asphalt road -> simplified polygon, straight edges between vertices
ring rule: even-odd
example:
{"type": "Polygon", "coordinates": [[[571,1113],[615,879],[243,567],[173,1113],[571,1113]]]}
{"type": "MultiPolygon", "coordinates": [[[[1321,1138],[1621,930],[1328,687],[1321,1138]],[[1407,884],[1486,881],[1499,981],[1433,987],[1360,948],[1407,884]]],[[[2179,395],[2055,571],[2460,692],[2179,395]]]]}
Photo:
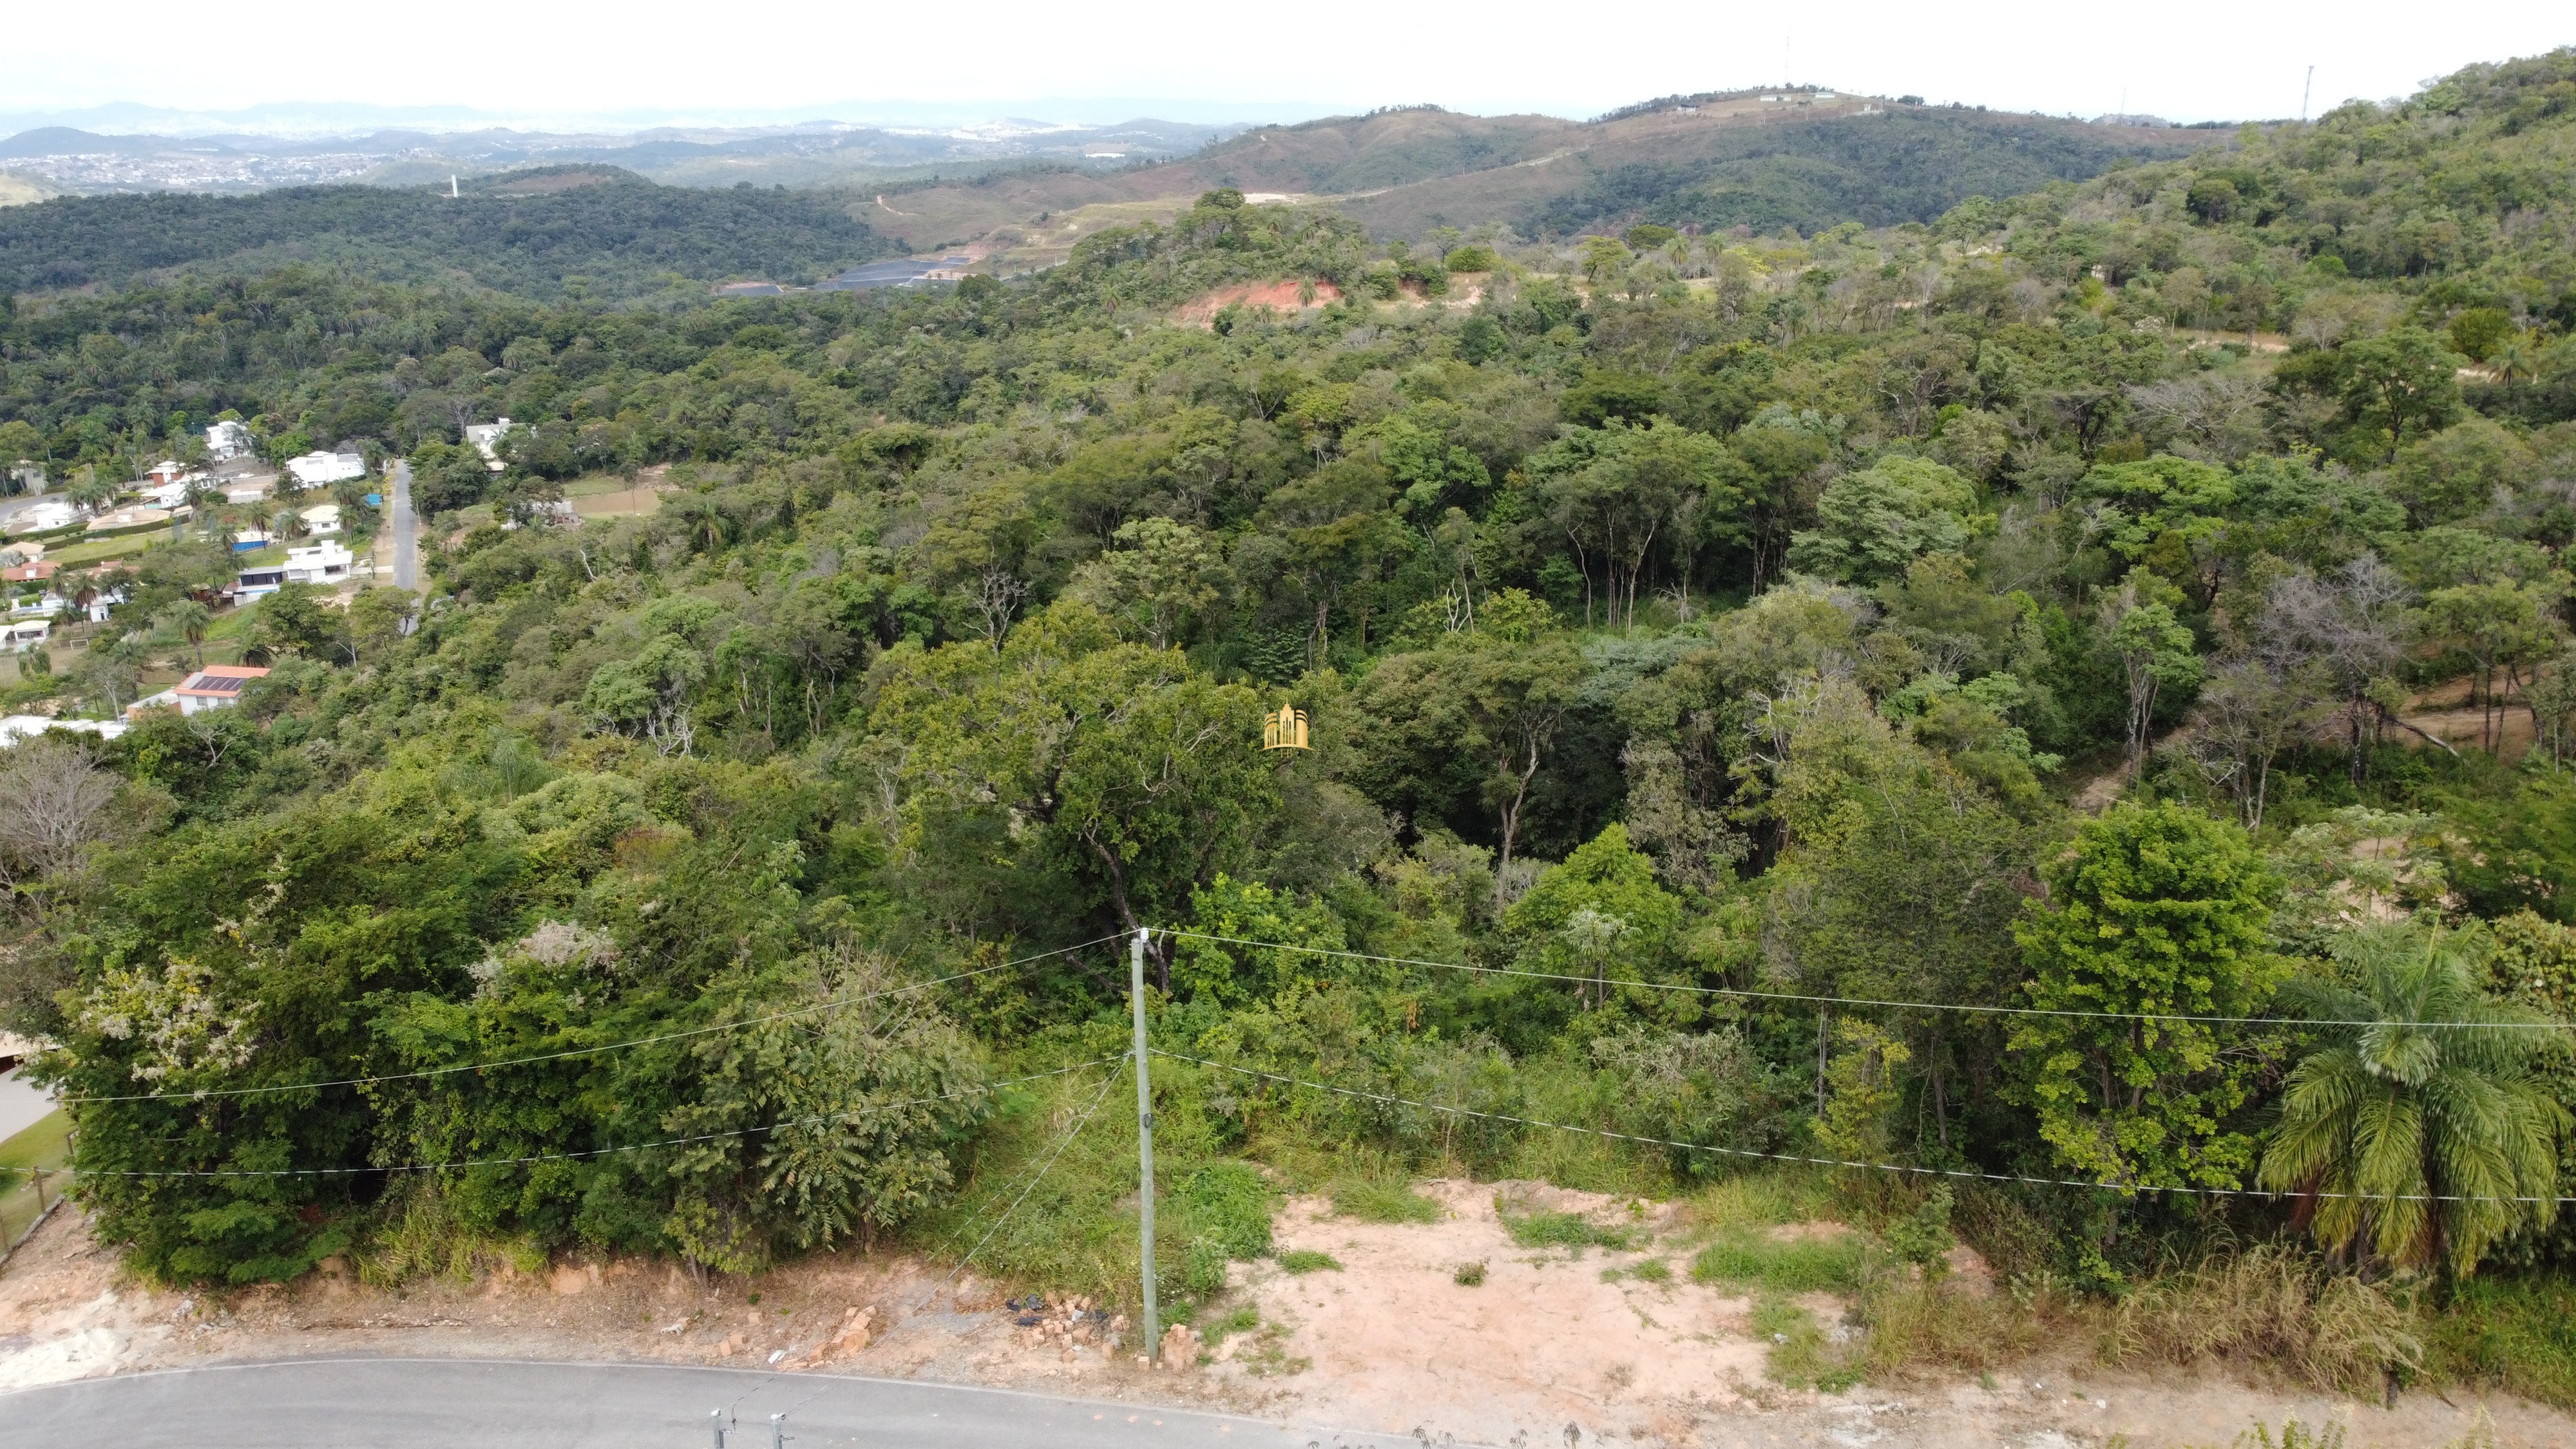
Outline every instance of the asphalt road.
{"type": "Polygon", "coordinates": [[[657,1365],[560,1364],[481,1360],[321,1359],[123,1375],[0,1394],[0,1441],[16,1449],[88,1449],[276,1449],[280,1446],[364,1446],[368,1449],[706,1449],[714,1443],[710,1411],[724,1408],[732,1425],[727,1449],[771,1449],[771,1413],[788,1413],[783,1432],[794,1449],[995,1449],[1022,1445],[1056,1449],[1309,1449],[1399,1449],[1411,1436],[1288,1430],[1254,1419],[911,1381],[657,1365]]]}
{"type": "Polygon", "coordinates": [[[393,552],[393,583],[396,588],[417,591],[417,520],[411,502],[411,468],[406,460],[398,460],[393,466],[391,494],[388,499],[387,521],[393,552]]]}

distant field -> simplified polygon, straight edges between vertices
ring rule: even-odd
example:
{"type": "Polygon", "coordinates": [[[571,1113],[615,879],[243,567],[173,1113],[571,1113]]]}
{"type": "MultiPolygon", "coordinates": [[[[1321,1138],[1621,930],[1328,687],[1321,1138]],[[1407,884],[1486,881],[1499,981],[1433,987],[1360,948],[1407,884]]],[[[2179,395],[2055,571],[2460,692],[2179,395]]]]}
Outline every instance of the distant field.
{"type": "Polygon", "coordinates": [[[41,181],[12,172],[0,171],[0,207],[19,205],[40,201],[57,194],[55,190],[41,181]]]}

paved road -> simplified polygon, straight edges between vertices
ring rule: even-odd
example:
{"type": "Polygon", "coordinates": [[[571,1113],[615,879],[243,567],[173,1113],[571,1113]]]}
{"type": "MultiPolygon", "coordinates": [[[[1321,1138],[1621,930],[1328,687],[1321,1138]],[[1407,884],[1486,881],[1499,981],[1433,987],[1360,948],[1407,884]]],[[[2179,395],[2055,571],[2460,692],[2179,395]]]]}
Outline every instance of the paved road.
{"type": "Polygon", "coordinates": [[[393,585],[399,589],[417,591],[417,520],[411,502],[411,468],[407,461],[398,459],[393,468],[391,493],[388,500],[387,523],[393,550],[393,585]]]}
{"type": "Polygon", "coordinates": [[[51,1093],[28,1080],[25,1068],[21,1067],[0,1074],[0,1142],[49,1115],[57,1108],[51,1093]]]}
{"type": "Polygon", "coordinates": [[[769,1449],[771,1413],[788,1412],[785,1431],[795,1449],[992,1449],[1025,1445],[1056,1449],[1336,1449],[1399,1449],[1411,1436],[1286,1430],[1260,1420],[910,1381],[655,1365],[554,1364],[481,1360],[321,1359],[118,1376],[0,1394],[0,1440],[16,1449],[266,1449],[296,1445],[355,1445],[373,1449],[702,1449],[712,1444],[710,1410],[729,1409],[731,1449],[769,1449]]]}

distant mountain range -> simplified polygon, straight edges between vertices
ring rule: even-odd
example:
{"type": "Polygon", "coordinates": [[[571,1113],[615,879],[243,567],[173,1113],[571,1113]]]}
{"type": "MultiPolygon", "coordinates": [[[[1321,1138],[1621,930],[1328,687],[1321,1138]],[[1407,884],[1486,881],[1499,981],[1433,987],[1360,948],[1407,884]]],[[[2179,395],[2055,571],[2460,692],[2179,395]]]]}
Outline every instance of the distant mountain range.
{"type": "Polygon", "coordinates": [[[244,193],[278,186],[341,182],[408,185],[537,165],[608,163],[675,185],[728,185],[738,181],[805,187],[885,179],[936,166],[974,170],[998,163],[1055,162],[1100,168],[1187,155],[1243,130],[1242,125],[1136,119],[1099,125],[1010,117],[945,126],[863,127],[832,123],[749,129],[663,127],[622,134],[534,132],[497,128],[462,131],[387,129],[352,135],[281,137],[228,132],[184,136],[99,132],[64,126],[33,127],[0,140],[0,165],[55,190],[91,194],[165,190],[244,193]]]}
{"type": "Polygon", "coordinates": [[[1693,229],[1815,232],[1849,220],[1872,226],[1932,220],[1971,195],[2009,196],[2142,160],[2233,143],[2232,129],[2108,124],[1790,87],[1660,98],[1581,123],[1542,115],[1474,116],[1421,105],[1272,126],[1139,119],[1100,124],[1005,118],[936,126],[657,127],[623,134],[390,128],[354,135],[283,138],[235,132],[179,137],[36,126],[0,140],[0,208],[68,191],[97,197],[41,206],[0,229],[10,285],[40,290],[122,280],[172,268],[258,269],[287,256],[331,257],[378,276],[434,273],[444,246],[474,258],[464,273],[497,290],[552,297],[579,275],[589,296],[638,295],[673,273],[693,281],[802,282],[886,253],[967,250],[1004,272],[1051,266],[1085,235],[1172,214],[1210,188],[1233,186],[1257,199],[1334,205],[1384,237],[1422,238],[1494,224],[1535,239],[1654,222],[1693,229]],[[644,216],[709,237],[742,225],[759,243],[720,247],[688,265],[635,239],[538,258],[509,255],[489,227],[575,218],[619,232],[644,216]],[[113,193],[277,194],[277,205],[108,212],[113,193]],[[737,215],[692,203],[684,194],[748,187],[777,204],[737,215]],[[526,198],[614,179],[600,195],[554,202],[526,198]],[[423,208],[455,180],[466,208],[423,208]],[[167,231],[148,246],[116,234],[126,224],[167,231]]]}
{"type": "Polygon", "coordinates": [[[1203,101],[1132,97],[1128,98],[1052,98],[942,102],[856,100],[788,108],[638,108],[614,112],[494,111],[458,106],[394,106],[346,102],[278,103],[217,111],[120,102],[87,107],[0,111],[0,135],[55,126],[108,135],[221,136],[290,140],[342,138],[381,131],[462,132],[495,130],[612,136],[671,129],[745,131],[837,126],[894,129],[975,127],[1008,115],[1052,117],[1046,124],[1101,126],[1139,115],[1186,115],[1210,127],[1285,122],[1326,114],[1332,107],[1293,101],[1203,101]]]}

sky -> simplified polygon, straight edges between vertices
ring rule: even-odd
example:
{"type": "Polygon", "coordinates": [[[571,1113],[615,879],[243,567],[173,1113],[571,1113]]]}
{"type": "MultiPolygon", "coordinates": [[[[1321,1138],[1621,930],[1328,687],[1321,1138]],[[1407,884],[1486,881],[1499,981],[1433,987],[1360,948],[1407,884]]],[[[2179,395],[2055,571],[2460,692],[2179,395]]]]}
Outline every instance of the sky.
{"type": "Polygon", "coordinates": [[[1108,7],[998,0],[956,7],[786,0],[735,0],[720,6],[639,0],[616,6],[543,0],[442,0],[435,6],[358,6],[323,0],[102,0],[16,6],[0,68],[0,114],[19,115],[129,101],[209,113],[291,101],[464,107],[506,117],[796,115],[862,120],[924,104],[1070,120],[1123,119],[1073,111],[1145,101],[1173,120],[1283,119],[1425,101],[1479,114],[1529,110],[1577,118],[1654,96],[1794,81],[2084,117],[2121,109],[2182,121],[2296,116],[2307,67],[2314,65],[2314,112],[2348,98],[2398,97],[2459,65],[2576,44],[2576,6],[2520,0],[2434,7],[2359,0],[2330,8],[2260,0],[2169,0],[2156,7],[1850,0],[1827,7],[1692,0],[1591,7],[1519,3],[1399,5],[1351,0],[1248,6],[1144,0],[1108,7]]]}

